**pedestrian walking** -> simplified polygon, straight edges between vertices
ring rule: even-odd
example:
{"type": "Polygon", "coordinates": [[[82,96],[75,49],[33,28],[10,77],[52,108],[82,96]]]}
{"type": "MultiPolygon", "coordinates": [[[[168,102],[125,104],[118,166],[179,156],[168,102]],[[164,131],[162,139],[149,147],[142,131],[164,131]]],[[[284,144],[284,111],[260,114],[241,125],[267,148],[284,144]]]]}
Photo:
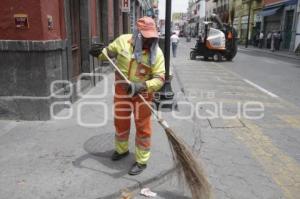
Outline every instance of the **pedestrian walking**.
{"type": "Polygon", "coordinates": [[[191,40],[191,36],[189,32],[186,37],[186,42],[190,42],[191,40]]]}
{"type": "Polygon", "coordinates": [[[254,44],[257,48],[259,45],[259,32],[256,32],[254,38],[254,44]]]}
{"type": "Polygon", "coordinates": [[[271,41],[272,33],[269,31],[267,35],[267,49],[270,49],[271,47],[271,41]]]}
{"type": "Polygon", "coordinates": [[[280,50],[280,46],[282,39],[281,33],[279,30],[276,34],[275,43],[275,50],[279,51],[280,50]]]}
{"type": "Polygon", "coordinates": [[[273,53],[275,50],[275,42],[276,32],[272,32],[271,39],[271,44],[270,49],[273,53]]]}
{"type": "Polygon", "coordinates": [[[251,40],[254,47],[258,46],[257,45],[257,32],[254,32],[251,40]]]}
{"type": "MultiPolygon", "coordinates": [[[[115,134],[115,151],[111,156],[112,161],[117,161],[124,158],[129,155],[129,137],[131,121],[131,114],[133,113],[136,128],[135,145],[135,162],[128,173],[131,175],[136,175],[142,172],[147,167],[147,163],[150,157],[150,151],[152,130],[151,119],[151,111],[138,95],[141,93],[150,104],[152,100],[152,93],[159,90],[164,84],[165,73],[164,56],[161,50],[158,46],[158,34],[154,20],[149,17],[142,17],[137,22],[137,28],[133,34],[125,34],[120,36],[116,39],[102,51],[112,58],[116,58],[116,64],[125,75],[131,82],[129,85],[124,82],[119,74],[115,74],[114,116],[115,134]]],[[[102,50],[91,48],[90,53],[100,59],[105,60],[105,56],[101,54],[102,50]]]]}
{"type": "Polygon", "coordinates": [[[179,42],[179,38],[176,33],[177,32],[173,32],[172,36],[171,37],[171,41],[172,49],[173,57],[176,57],[177,53],[177,47],[179,42]]]}
{"type": "Polygon", "coordinates": [[[262,48],[264,39],[264,35],[262,31],[261,31],[259,35],[259,48],[262,48]]]}

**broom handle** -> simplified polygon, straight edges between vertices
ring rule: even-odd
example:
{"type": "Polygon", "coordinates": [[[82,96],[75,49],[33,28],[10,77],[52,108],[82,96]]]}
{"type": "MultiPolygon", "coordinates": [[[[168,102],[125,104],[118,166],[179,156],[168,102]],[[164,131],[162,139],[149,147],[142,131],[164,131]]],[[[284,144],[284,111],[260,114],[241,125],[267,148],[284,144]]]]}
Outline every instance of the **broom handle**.
{"type": "MultiPolygon", "coordinates": [[[[154,109],[145,99],[141,94],[138,94],[138,95],[142,100],[148,107],[154,115],[156,119],[159,123],[164,129],[169,128],[169,127],[166,121],[164,120],[159,116],[157,111],[155,110],[154,109]]],[[[102,55],[103,53],[108,60],[113,66],[115,70],[119,73],[126,82],[126,83],[131,84],[131,83],[128,79],[123,73],[112,60],[106,53],[102,51],[102,55]]]]}

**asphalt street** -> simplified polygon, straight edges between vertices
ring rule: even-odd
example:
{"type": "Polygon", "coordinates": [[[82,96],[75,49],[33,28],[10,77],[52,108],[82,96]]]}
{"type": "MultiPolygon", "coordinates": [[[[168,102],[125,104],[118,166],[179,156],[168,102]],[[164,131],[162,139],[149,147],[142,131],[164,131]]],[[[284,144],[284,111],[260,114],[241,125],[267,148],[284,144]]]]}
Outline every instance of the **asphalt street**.
{"type": "MultiPolygon", "coordinates": [[[[299,60],[268,54],[264,54],[251,50],[240,49],[233,62],[223,62],[203,61],[201,57],[196,60],[189,60],[190,48],[194,46],[195,41],[188,43],[181,39],[177,58],[172,58],[173,74],[176,78],[173,82],[178,80],[188,101],[196,104],[200,102],[205,103],[224,103],[219,109],[230,115],[237,113],[236,103],[261,102],[264,107],[264,117],[259,119],[248,119],[243,116],[229,119],[222,118],[202,120],[198,118],[196,122],[200,123],[200,130],[201,144],[198,158],[204,163],[206,171],[214,189],[215,198],[227,199],[279,199],[283,198],[292,199],[298,198],[300,191],[299,183],[300,161],[300,141],[299,137],[300,123],[300,93],[298,88],[300,84],[300,71],[299,60]]],[[[186,199],[190,198],[187,190],[176,176],[161,184],[152,188],[160,199],[170,199],[177,198],[186,199]]],[[[200,108],[209,110],[208,106],[204,105],[200,108]]],[[[179,105],[179,109],[187,109],[183,105],[179,105]]],[[[136,198],[145,198],[139,196],[136,198]]]]}
{"type": "Polygon", "coordinates": [[[262,53],[257,52],[250,49],[240,49],[238,55],[233,62],[223,62],[222,65],[228,69],[240,75],[244,78],[258,85],[272,93],[278,96],[291,102],[300,107],[300,88],[299,90],[300,82],[300,60],[271,55],[270,54],[262,53]]]}
{"type": "Polygon", "coordinates": [[[200,153],[201,159],[205,164],[208,175],[215,190],[216,198],[269,198],[280,198],[297,199],[300,193],[300,153],[300,140],[299,136],[300,124],[299,91],[300,81],[300,73],[299,60],[266,54],[254,51],[240,49],[233,62],[225,62],[203,61],[201,57],[196,60],[189,60],[190,48],[194,46],[195,41],[188,43],[182,39],[178,49],[178,57],[172,59],[175,74],[178,78],[187,97],[194,104],[202,103],[201,110],[209,112],[208,103],[215,103],[219,105],[218,109],[226,116],[234,116],[231,118],[225,117],[211,118],[207,119],[209,126],[201,126],[201,134],[203,145],[200,153]],[[263,104],[263,117],[255,119],[235,115],[238,111],[237,104],[244,104],[258,102],[263,104]]]}

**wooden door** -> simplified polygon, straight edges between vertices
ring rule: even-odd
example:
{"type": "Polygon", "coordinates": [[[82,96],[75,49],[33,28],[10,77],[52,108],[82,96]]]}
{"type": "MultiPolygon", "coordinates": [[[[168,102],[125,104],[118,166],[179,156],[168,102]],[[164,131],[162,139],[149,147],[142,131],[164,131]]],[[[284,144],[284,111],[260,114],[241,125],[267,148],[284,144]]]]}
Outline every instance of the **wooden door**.
{"type": "Polygon", "coordinates": [[[101,0],[98,5],[99,5],[99,24],[100,29],[99,33],[100,38],[100,42],[107,44],[108,44],[108,11],[108,0],[101,0]]]}
{"type": "Polygon", "coordinates": [[[119,12],[120,8],[119,0],[114,0],[113,2],[114,10],[114,14],[113,19],[114,17],[113,21],[114,19],[114,38],[117,38],[118,37],[120,33],[119,28],[119,24],[120,10],[119,12]]]}
{"type": "Polygon", "coordinates": [[[80,0],[70,0],[70,6],[71,30],[72,50],[73,68],[73,72],[72,77],[73,79],[77,77],[81,72],[81,56],[80,51],[81,53],[80,44],[80,38],[81,40],[80,33],[80,0]]]}

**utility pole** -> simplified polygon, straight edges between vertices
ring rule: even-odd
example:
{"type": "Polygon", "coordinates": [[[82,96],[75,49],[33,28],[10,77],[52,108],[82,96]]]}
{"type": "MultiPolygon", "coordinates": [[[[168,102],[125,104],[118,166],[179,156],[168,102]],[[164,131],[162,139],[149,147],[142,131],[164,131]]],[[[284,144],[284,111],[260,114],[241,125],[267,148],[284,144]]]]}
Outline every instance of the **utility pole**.
{"type": "Polygon", "coordinates": [[[249,35],[250,23],[250,18],[251,12],[252,0],[248,0],[249,4],[248,5],[249,9],[248,10],[248,17],[247,28],[246,37],[245,48],[249,47],[248,46],[248,42],[249,38],[248,40],[249,35]]]}
{"type": "Polygon", "coordinates": [[[163,86],[159,92],[159,98],[157,99],[153,99],[156,104],[158,109],[160,108],[164,108],[166,110],[172,110],[172,109],[177,107],[177,103],[174,99],[174,93],[172,90],[171,82],[170,77],[170,47],[171,27],[171,9],[172,5],[171,4],[171,0],[166,0],[166,6],[165,27],[165,44],[164,48],[165,66],[165,82],[163,86]],[[158,105],[163,101],[165,101],[160,105],[162,106],[158,105]]]}
{"type": "Polygon", "coordinates": [[[165,66],[166,72],[165,77],[167,81],[169,80],[170,66],[170,46],[171,28],[171,15],[172,1],[170,0],[166,0],[166,8],[165,25],[165,66]]]}

